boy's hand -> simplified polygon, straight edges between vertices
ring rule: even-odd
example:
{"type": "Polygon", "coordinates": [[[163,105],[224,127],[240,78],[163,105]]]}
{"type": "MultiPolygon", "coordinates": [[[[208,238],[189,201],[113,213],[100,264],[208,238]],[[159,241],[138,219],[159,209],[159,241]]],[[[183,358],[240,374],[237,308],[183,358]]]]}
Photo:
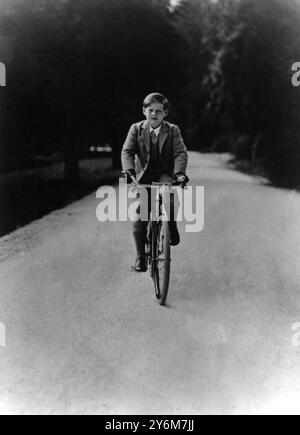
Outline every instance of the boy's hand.
{"type": "Polygon", "coordinates": [[[129,184],[133,183],[132,177],[135,178],[136,178],[136,174],[135,170],[127,170],[125,173],[126,181],[127,179],[127,184],[129,184]]]}
{"type": "Polygon", "coordinates": [[[176,173],[173,179],[173,185],[178,186],[178,185],[185,186],[189,181],[189,179],[185,174],[181,173],[176,173]]]}

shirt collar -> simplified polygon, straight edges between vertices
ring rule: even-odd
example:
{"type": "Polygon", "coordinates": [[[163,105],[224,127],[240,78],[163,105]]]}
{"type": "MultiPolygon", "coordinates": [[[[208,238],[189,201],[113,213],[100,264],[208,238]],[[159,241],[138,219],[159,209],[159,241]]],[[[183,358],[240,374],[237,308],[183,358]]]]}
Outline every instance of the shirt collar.
{"type": "Polygon", "coordinates": [[[162,127],[162,124],[158,127],[156,129],[152,128],[150,124],[149,123],[150,129],[150,134],[154,131],[156,135],[157,136],[158,136],[162,127]]]}

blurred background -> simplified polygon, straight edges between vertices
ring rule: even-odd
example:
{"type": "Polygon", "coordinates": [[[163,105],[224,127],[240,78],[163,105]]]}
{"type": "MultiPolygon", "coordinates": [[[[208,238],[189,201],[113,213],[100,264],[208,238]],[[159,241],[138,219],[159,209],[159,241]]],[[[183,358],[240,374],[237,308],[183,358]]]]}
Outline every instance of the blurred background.
{"type": "Polygon", "coordinates": [[[300,0],[7,0],[0,0],[0,60],[7,66],[7,87],[0,87],[0,236],[30,221],[85,194],[114,176],[120,168],[120,151],[130,125],[142,119],[141,105],[146,94],[156,91],[166,94],[172,105],[169,121],[180,124],[188,149],[209,152],[230,152],[237,167],[244,171],[265,176],[275,185],[290,188],[300,188],[300,89],[291,86],[292,64],[300,60],[300,0]]]}

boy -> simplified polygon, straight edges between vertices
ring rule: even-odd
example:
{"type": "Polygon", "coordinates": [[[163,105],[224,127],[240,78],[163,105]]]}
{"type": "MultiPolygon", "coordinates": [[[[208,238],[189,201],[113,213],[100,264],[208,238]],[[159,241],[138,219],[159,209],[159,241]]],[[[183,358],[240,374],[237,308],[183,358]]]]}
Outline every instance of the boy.
{"type": "MultiPolygon", "coordinates": [[[[122,162],[123,170],[127,175],[130,183],[130,176],[136,177],[140,184],[150,184],[153,182],[174,182],[174,184],[184,184],[189,181],[186,172],[188,160],[187,151],[178,127],[165,121],[168,114],[169,107],[169,103],[166,97],[158,93],[152,93],[145,98],[143,105],[143,114],[147,120],[132,125],[130,129],[122,151],[122,162]]],[[[145,254],[145,246],[147,230],[147,223],[138,219],[133,224],[133,234],[136,246],[137,256],[135,267],[135,272],[144,272],[147,270],[145,254]]],[[[175,219],[171,217],[170,226],[170,233],[171,245],[176,247],[180,242],[180,238],[175,219]]]]}

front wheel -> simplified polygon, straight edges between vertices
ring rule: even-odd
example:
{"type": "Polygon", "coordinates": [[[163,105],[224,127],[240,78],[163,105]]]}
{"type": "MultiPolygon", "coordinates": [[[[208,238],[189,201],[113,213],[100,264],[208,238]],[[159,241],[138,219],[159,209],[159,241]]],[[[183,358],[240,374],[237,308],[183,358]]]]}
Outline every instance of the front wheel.
{"type": "Polygon", "coordinates": [[[171,254],[170,243],[170,234],[169,223],[159,220],[155,227],[155,232],[153,240],[153,254],[154,258],[153,277],[155,287],[156,297],[160,305],[164,305],[166,301],[168,293],[169,288],[170,276],[171,254]]]}

